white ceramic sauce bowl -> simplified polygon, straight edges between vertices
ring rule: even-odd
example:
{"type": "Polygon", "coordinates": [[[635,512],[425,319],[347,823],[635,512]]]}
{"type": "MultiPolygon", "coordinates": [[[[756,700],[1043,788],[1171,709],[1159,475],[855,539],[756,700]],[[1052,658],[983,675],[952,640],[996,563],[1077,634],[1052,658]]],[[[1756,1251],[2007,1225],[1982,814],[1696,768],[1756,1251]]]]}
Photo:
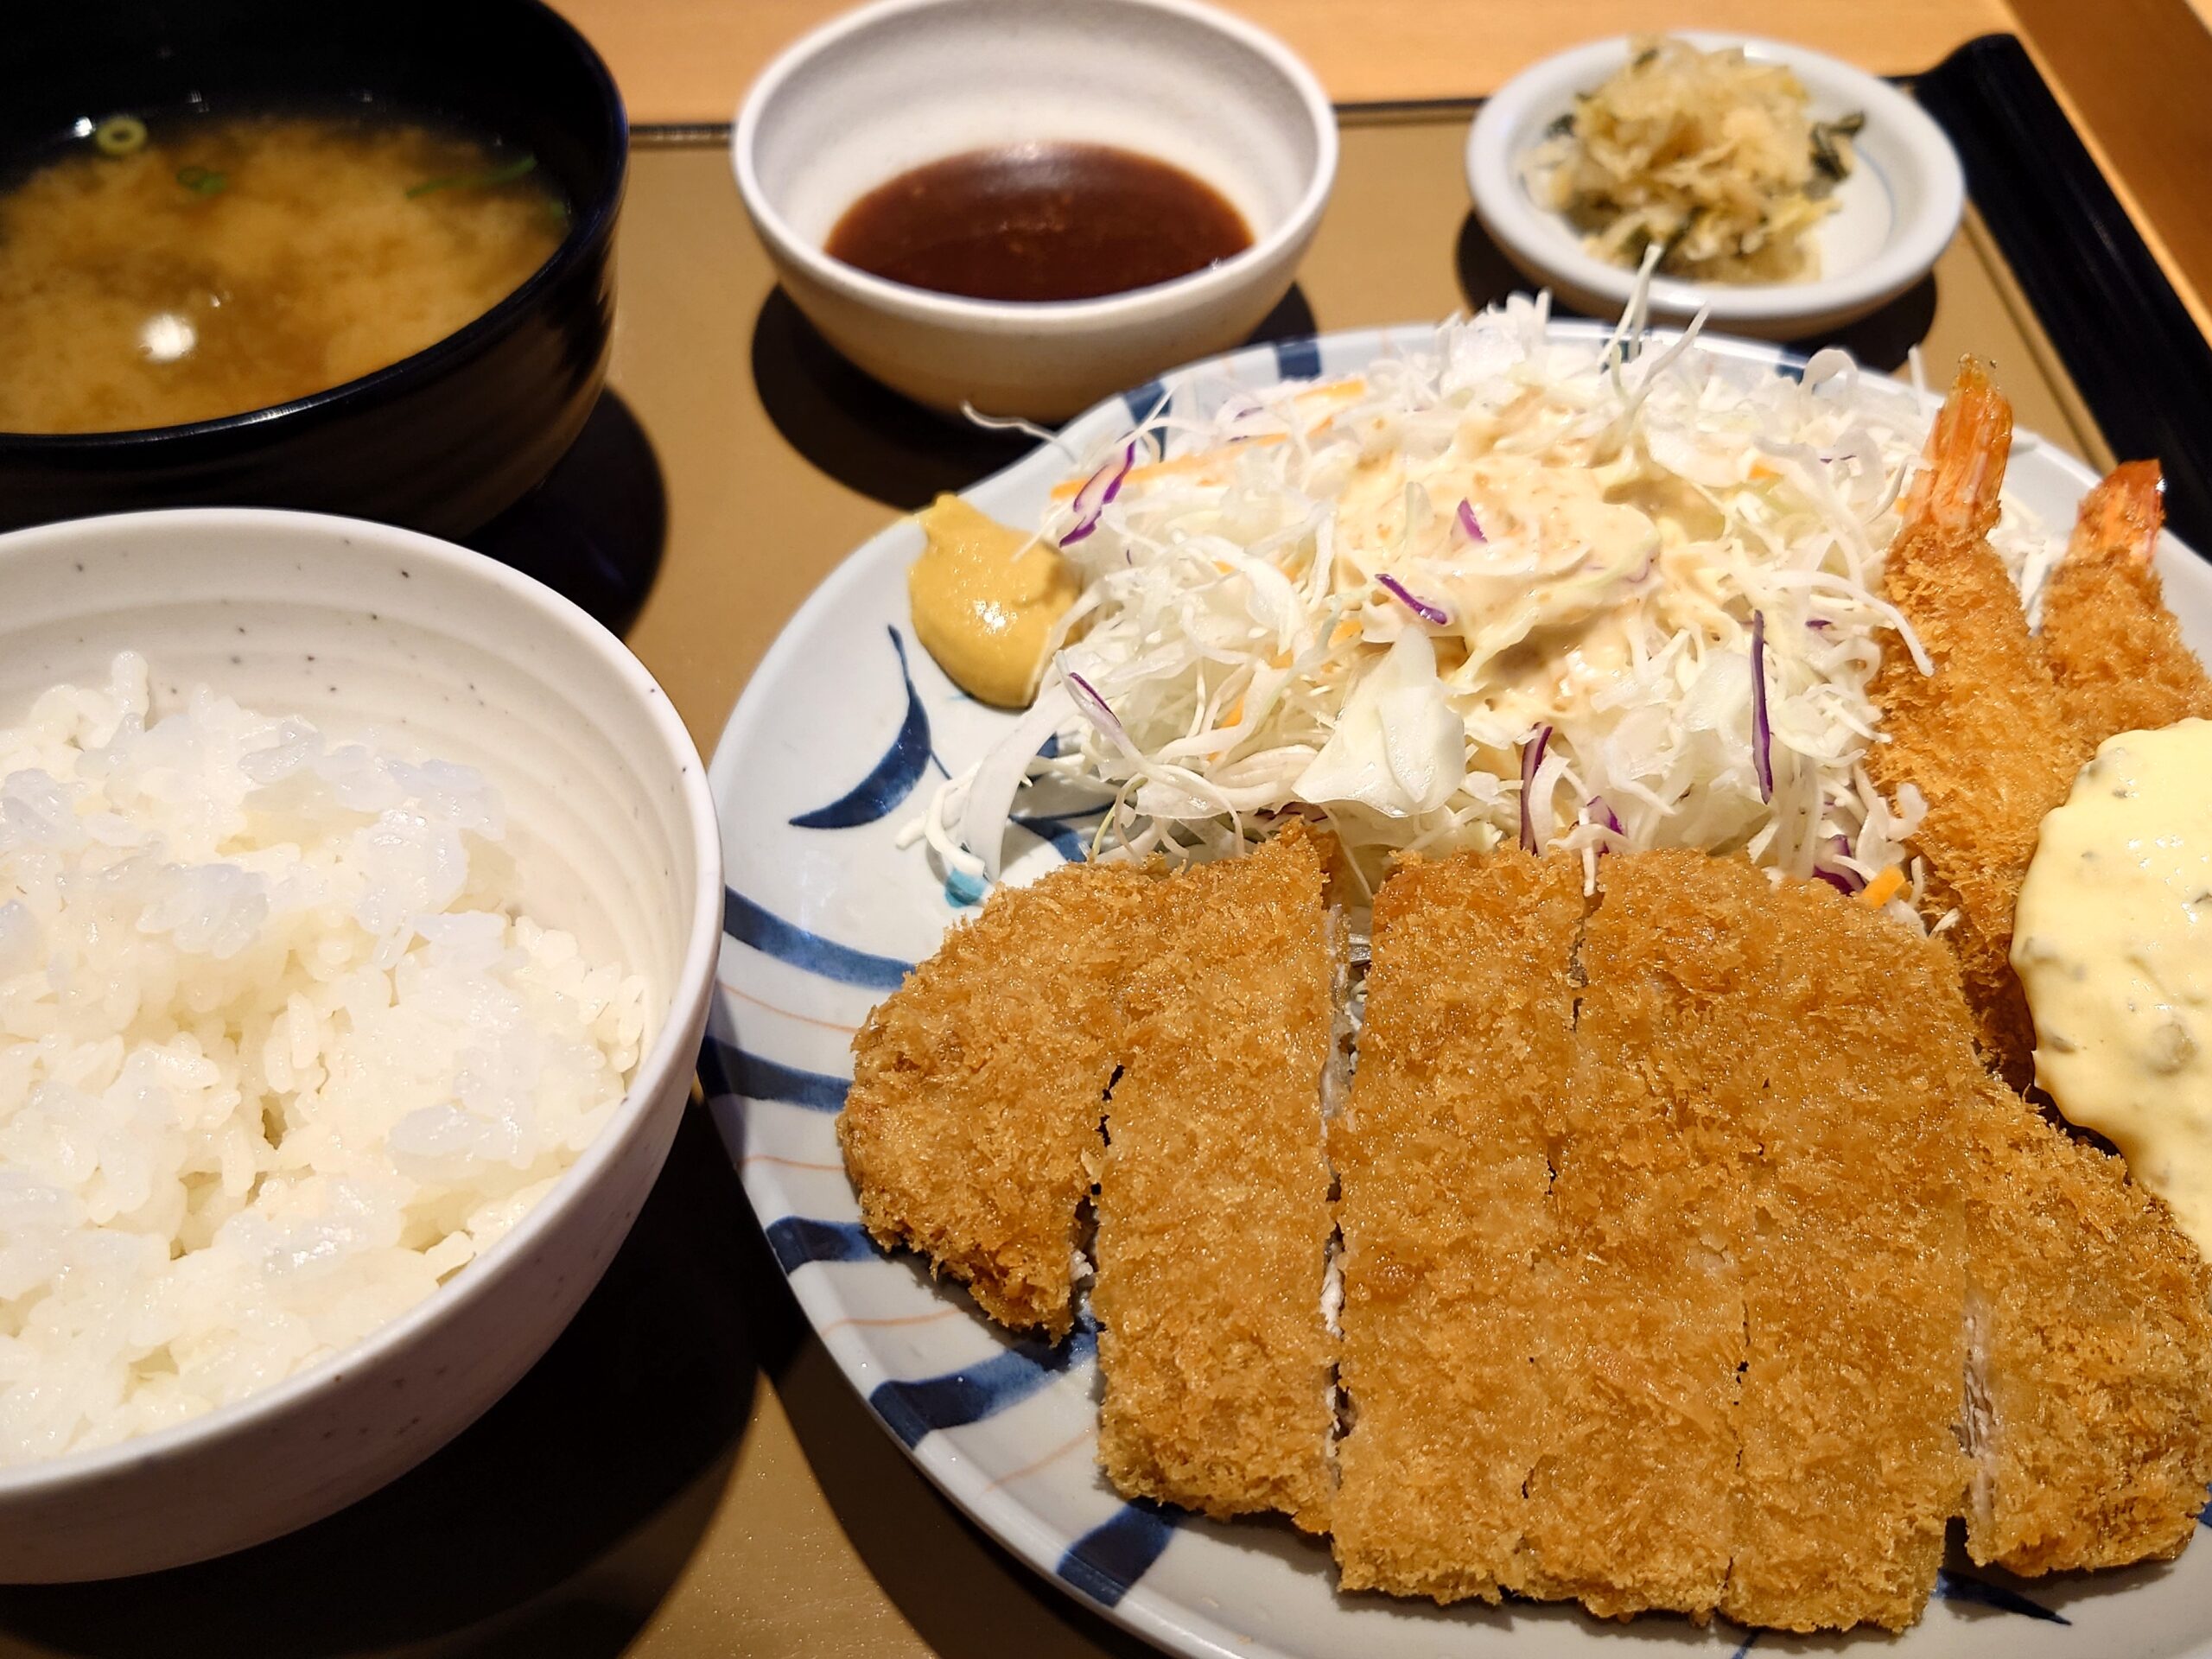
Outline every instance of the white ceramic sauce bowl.
{"type": "Polygon", "coordinates": [[[951,411],[967,401],[983,412],[1058,421],[1173,365],[1239,343],[1283,296],[1321,217],[1338,159],[1334,114],[1313,75],[1279,42],[1241,20],[1185,0],[886,0],[840,18],[799,41],[765,70],[741,107],[733,137],[733,162],[741,197],[788,295],[832,345],[869,374],[921,402],[951,411]],[[1198,272],[1147,289],[1069,302],[976,301],[892,283],[831,258],[823,248],[840,216],[863,194],[914,167],[968,150],[1043,141],[1116,145],[1171,162],[1213,186],[1243,215],[1255,238],[1249,249],[1198,272]]]}
{"type": "Polygon", "coordinates": [[[228,1553],[319,1519],[397,1477],[445,1443],[491,1405],[543,1353],[600,1278],[652,1185],[688,1099],[718,950],[722,889],[716,819],[694,744],[659,687],[616,638],[553,591],[483,556],[421,535],[349,519],[280,512],[213,509],[149,512],[71,522],[0,536],[0,725],[20,719],[35,693],[60,681],[104,683],[116,652],[138,650],[151,664],[156,713],[200,682],[263,711],[298,713],[341,737],[375,726],[487,774],[502,794],[524,910],[646,978],[655,1034],[621,1106],[556,1186],[513,1230],[429,1298],[357,1345],[264,1391],[183,1424],[102,1449],[0,1469],[0,1582],[71,1581],[143,1572],[228,1553]]]}
{"type": "MultiPolygon", "coordinates": [[[[1804,85],[1815,120],[1863,111],[1866,124],[1853,143],[1856,166],[1834,192],[1838,207],[1815,231],[1821,254],[1820,276],[1808,281],[1744,285],[1655,277],[1649,295],[1653,316],[1680,322],[1703,308],[1714,330],[1803,341],[1868,314],[1906,291],[1929,270],[1955,232],[1964,205],[1964,181],[1955,152],[1935,121],[1896,87],[1840,60],[1792,45],[1731,34],[1675,30],[1675,36],[1707,51],[1740,46],[1751,60],[1786,64],[1804,85]]],[[[1494,241],[1522,273],[1587,315],[1610,319],[1628,303],[1636,273],[1596,258],[1563,215],[1535,200],[1522,168],[1554,120],[1572,111],[1575,94],[1593,90],[1627,61],[1632,41],[1621,36],[1586,45],[1541,61],[1515,78],[1484,105],[1469,133],[1465,168],[1478,218],[1494,241]]]]}

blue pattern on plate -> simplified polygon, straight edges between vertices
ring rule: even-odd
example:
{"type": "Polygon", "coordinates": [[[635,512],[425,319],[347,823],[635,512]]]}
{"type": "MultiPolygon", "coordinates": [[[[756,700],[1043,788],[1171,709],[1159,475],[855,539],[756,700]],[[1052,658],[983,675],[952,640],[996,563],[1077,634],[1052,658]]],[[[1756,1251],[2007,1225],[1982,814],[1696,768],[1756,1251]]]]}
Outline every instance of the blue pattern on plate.
{"type": "Polygon", "coordinates": [[[897,989],[913,964],[899,959],[872,954],[835,943],[782,919],[734,889],[725,889],[724,931],[728,937],[774,958],[823,978],[862,988],[887,990],[897,989]]]}
{"type": "Polygon", "coordinates": [[[846,1079],[795,1068],[753,1053],[710,1036],[702,1046],[698,1068],[702,1089],[710,1098],[728,1096],[780,1102],[834,1115],[842,1109],[849,1085],[846,1079]]]}
{"type": "Polygon", "coordinates": [[[1154,380],[1122,393],[1122,400],[1132,421],[1141,423],[1150,419],[1158,410],[1166,390],[1163,381],[1154,380]]]}
{"type": "Polygon", "coordinates": [[[1754,1630],[1733,1652],[1730,1659],[1744,1659],[1757,1644],[1763,1632],[1754,1630]]]}
{"type": "Polygon", "coordinates": [[[1944,1569],[1938,1572],[1933,1593],[1937,1599],[1968,1603],[2063,1625],[2070,1624],[2070,1620],[2018,1592],[1993,1583],[1944,1569]]]}
{"type": "Polygon", "coordinates": [[[1306,335],[1276,341],[1273,346],[1279,372],[1283,379],[1311,379],[1318,378],[1322,372],[1322,362],[1319,342],[1313,336],[1306,335]]]}
{"type": "Polygon", "coordinates": [[[868,1395],[869,1406],[910,1451],[929,1433],[982,1421],[1037,1393],[1056,1376],[1090,1359],[1096,1349],[1096,1327],[1085,1319],[1066,1341],[1052,1345],[1040,1338],[1024,1338],[1007,1350],[976,1365],[937,1376],[882,1382],[868,1395]]]}
{"type": "Polygon", "coordinates": [[[1169,1542],[1176,1523],[1176,1512],[1154,1503],[1141,1501],[1126,1504],[1110,1518],[1082,1536],[1067,1549],[1055,1567],[1056,1574],[1100,1605],[1112,1609],[1153,1565],[1169,1542]]]}
{"type": "Polygon", "coordinates": [[[844,1262],[874,1258],[880,1253],[861,1224],[789,1216],[767,1224],[763,1230],[780,1269],[787,1275],[810,1262],[844,1262]]]}
{"type": "Polygon", "coordinates": [[[1049,816],[1012,814],[1009,822],[1050,842],[1068,862],[1082,862],[1088,855],[1090,836],[1072,827],[1076,820],[1049,816]]]}
{"type": "Polygon", "coordinates": [[[837,801],[788,819],[792,827],[812,829],[842,829],[880,821],[904,802],[923,778],[932,759],[930,721],[910,673],[902,636],[896,626],[887,628],[897,658],[906,698],[906,714],[890,747],[863,779],[837,801]]]}

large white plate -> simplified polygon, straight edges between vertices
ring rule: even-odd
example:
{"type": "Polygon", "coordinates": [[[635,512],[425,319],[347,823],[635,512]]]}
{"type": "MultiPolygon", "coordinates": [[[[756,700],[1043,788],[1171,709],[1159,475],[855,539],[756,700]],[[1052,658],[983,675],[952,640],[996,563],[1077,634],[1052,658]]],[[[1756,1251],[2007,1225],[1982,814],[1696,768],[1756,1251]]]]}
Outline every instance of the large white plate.
{"type": "MultiPolygon", "coordinates": [[[[1223,1525],[1122,1503],[1093,1467],[1096,1384],[1091,1340],[1081,1331],[1058,1350],[1011,1338],[907,1257],[885,1256],[863,1235],[833,1133],[849,1077],[850,1032],[960,914],[917,852],[896,849],[893,838],[943,772],[972,762],[1010,719],[962,696],[912,642],[903,571],[921,545],[911,520],[877,535],[844,563],[801,609],[760,665],[722,736],[709,773],[721,818],[729,891],[718,995],[701,1071],[721,1129],[795,1295],[835,1360],[928,1475],[980,1524],[1041,1572],[1163,1648],[1209,1659],[1336,1655],[1461,1659],[1693,1649],[1724,1656],[1785,1640],[1664,1617],[1604,1626],[1563,1605],[1433,1606],[1337,1593],[1326,1544],[1264,1522],[1223,1525]]],[[[1859,1639],[1902,1658],[2212,1655],[2212,1545],[2172,1566],[2046,1581],[2014,1581],[1954,1563],[1923,1622],[1896,1644],[1859,1639]]],[[[1380,353],[1428,343],[1426,327],[1345,334],[1249,350],[1170,376],[1177,397],[1203,403],[1287,378],[1356,372],[1380,353]]],[[[2093,474],[2075,459],[2025,436],[2016,442],[2010,477],[2016,493],[2050,524],[2064,527],[2093,474]]],[[[1034,523],[1070,462],[1049,447],[968,492],[981,508],[1007,523],[1034,523]]],[[[2212,647],[2212,572],[2171,540],[2160,552],[2168,594],[2196,649],[2212,647]]],[[[1067,429],[1078,452],[1110,437],[1156,401],[1157,386],[1094,410],[1067,429]]],[[[1716,342],[1731,355],[1782,365],[1772,347],[1716,342]]],[[[1059,855],[1041,836],[1023,861],[1041,869],[1059,855]]]]}

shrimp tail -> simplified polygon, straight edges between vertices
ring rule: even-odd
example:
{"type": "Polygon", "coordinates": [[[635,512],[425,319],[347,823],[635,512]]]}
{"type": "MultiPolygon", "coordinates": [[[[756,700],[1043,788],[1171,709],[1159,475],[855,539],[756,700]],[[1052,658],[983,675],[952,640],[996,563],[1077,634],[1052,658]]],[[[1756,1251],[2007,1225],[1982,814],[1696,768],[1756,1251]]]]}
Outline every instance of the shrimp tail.
{"type": "Polygon", "coordinates": [[[1933,426],[1904,512],[1907,530],[1932,530],[1957,543],[1984,541],[1999,519],[2000,493],[2010,449],[2012,420],[2010,404],[1991,382],[1983,364],[1971,355],[1962,359],[1956,380],[1933,426]]]}
{"type": "Polygon", "coordinates": [[[2158,461],[2123,462],[2084,496],[2067,555],[2069,560],[2124,560],[2139,568],[2150,564],[2163,523],[2163,475],[2158,461]]]}
{"type": "Polygon", "coordinates": [[[2088,750],[2120,732],[2160,728],[2186,717],[2212,717],[2212,677],[2183,638],[2177,620],[2166,605],[2153,561],[2163,519],[2162,477],[2156,461],[2136,461],[2120,466],[2085,496],[2065,556],[2052,573],[2044,594],[2042,647],[2069,721],[2088,750]]]}

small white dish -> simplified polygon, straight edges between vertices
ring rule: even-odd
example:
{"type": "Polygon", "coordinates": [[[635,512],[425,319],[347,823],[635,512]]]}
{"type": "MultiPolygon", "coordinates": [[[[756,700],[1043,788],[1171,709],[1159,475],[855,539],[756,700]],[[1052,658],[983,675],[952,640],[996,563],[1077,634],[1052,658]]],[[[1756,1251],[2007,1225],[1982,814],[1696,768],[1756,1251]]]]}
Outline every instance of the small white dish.
{"type": "Polygon", "coordinates": [[[620,1105],[550,1192],[506,1235],[429,1297],[353,1346],[259,1393],[171,1427],[88,1452],[0,1468],[0,1583],[80,1580],[151,1571],[230,1552],[320,1519],[396,1478],[459,1433],[512,1386],[566,1325],[622,1242],[659,1170],[689,1096],[715,969],[724,902],[716,817],[695,746],[657,683],[613,635],[552,590],[479,554],[403,530],[320,514],[204,508],[86,518],[0,536],[0,724],[17,720],[39,692],[58,682],[104,683],[114,653],[137,649],[154,667],[156,709],[200,682],[264,711],[300,713],[335,735],[404,727],[427,752],[480,768],[500,790],[522,907],[646,979],[654,1034],[620,1105]]]}
{"type": "MultiPolygon", "coordinates": [[[[1737,285],[1655,276],[1649,293],[1653,315],[1681,321],[1702,308],[1714,328],[1780,340],[1809,340],[1872,312],[1910,289],[1932,266],[1955,232],[1965,201],[1964,181],[1956,153],[1935,121],[1897,88],[1844,62],[1796,46],[1732,34],[1678,30],[1675,35],[1707,51],[1740,46],[1751,60],[1785,64],[1805,85],[1816,120],[1863,111],[1866,124],[1853,143],[1857,164],[1835,192],[1839,208],[1817,228],[1821,276],[1805,282],[1737,285]]],[[[1620,312],[1630,296],[1636,273],[1597,259],[1561,214],[1535,200],[1523,163],[1554,121],[1627,61],[1632,42],[1618,36],[1559,54],[1522,72],[1484,104],[1469,132],[1465,164],[1476,213],[1484,229],[1518,270],[1577,308],[1603,317],[1620,312]]]]}
{"type": "Polygon", "coordinates": [[[1173,365],[1240,342],[1283,296],[1317,226],[1336,173],[1338,139],[1333,113],[1319,83],[1287,48],[1250,24],[1187,0],[880,0],[810,34],[771,64],[747,94],[733,133],[733,162],[741,194],[787,294],[834,346],[871,375],[920,402],[953,411],[965,401],[988,413],[1057,421],[1173,365]],[[870,275],[830,257],[823,247],[840,216],[863,194],[918,165],[966,151],[1037,141],[1111,144],[1167,161],[1213,186],[1243,214],[1255,239],[1244,251],[1182,278],[1126,293],[1062,302],[985,302],[918,289],[870,275]]]}

